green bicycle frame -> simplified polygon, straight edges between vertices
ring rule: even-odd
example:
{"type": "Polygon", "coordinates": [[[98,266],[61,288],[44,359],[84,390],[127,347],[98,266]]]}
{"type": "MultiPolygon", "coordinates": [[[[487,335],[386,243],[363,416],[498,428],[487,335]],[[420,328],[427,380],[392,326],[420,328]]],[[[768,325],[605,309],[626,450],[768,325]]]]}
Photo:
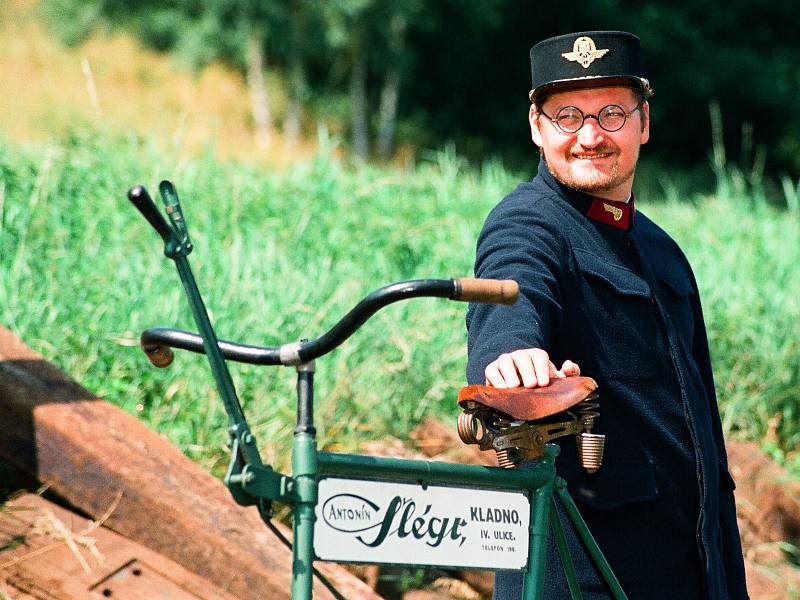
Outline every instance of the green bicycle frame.
{"type": "Polygon", "coordinates": [[[174,187],[166,181],[159,186],[170,223],[166,222],[142,186],[133,187],[127,195],[165,242],[165,255],[174,261],[200,335],[168,329],[149,329],[142,334],[142,347],[156,366],[166,366],[172,360],[170,346],[205,353],[229,420],[231,459],[224,481],[236,501],[243,506],[256,505],[268,526],[272,501],[292,506],[293,524],[291,599],[311,600],[314,570],[314,539],[320,480],[331,477],[368,482],[406,482],[423,487],[446,487],[454,493],[460,488],[522,492],[529,501],[528,553],[524,574],[524,600],[542,600],[548,538],[551,527],[573,600],[581,597],[575,570],[554,502],[559,497],[573,526],[615,599],[626,600],[626,596],[568,493],[564,480],[556,476],[555,461],[560,449],[554,444],[546,444],[544,457],[529,469],[514,469],[322,452],[318,451],[313,418],[313,395],[314,357],[325,354],[351,334],[379,308],[390,302],[416,296],[458,297],[458,284],[450,280],[423,280],[390,285],[367,298],[361,312],[354,310],[325,336],[311,342],[287,344],[278,348],[260,348],[218,341],[187,259],[192,246],[174,187]],[[292,476],[281,474],[261,462],[257,442],[249,427],[224,358],[247,362],[293,366],[297,371],[297,420],[292,443],[292,476]]]}

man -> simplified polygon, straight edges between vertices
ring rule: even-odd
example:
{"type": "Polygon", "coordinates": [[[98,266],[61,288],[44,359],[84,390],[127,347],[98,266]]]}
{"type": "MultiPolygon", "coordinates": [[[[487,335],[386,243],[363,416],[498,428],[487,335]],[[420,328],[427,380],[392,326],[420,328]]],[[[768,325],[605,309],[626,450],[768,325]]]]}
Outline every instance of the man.
{"type": "MultiPolygon", "coordinates": [[[[520,285],[520,299],[513,307],[471,305],[467,317],[469,336],[468,381],[497,387],[546,386],[552,378],[585,374],[599,383],[600,415],[593,432],[606,434],[605,461],[597,473],[588,475],[579,468],[575,444],[564,443],[556,466],[629,598],[646,600],[747,599],[733,495],[734,484],[729,474],[697,286],[688,262],[673,239],[635,208],[632,190],[640,146],[648,141],[651,88],[643,73],[639,39],[627,32],[581,32],[548,39],[531,48],[532,84],[529,118],[531,136],[542,156],[534,181],[521,184],[489,214],[478,241],[475,268],[477,277],[515,279],[520,285]]],[[[583,554],[577,566],[585,598],[607,598],[605,587],[583,554]]],[[[562,568],[552,559],[548,568],[546,599],[569,597],[562,568]]],[[[520,598],[522,575],[499,572],[496,578],[495,598],[520,598]]],[[[574,535],[570,542],[573,552],[583,553],[574,535]]]]}

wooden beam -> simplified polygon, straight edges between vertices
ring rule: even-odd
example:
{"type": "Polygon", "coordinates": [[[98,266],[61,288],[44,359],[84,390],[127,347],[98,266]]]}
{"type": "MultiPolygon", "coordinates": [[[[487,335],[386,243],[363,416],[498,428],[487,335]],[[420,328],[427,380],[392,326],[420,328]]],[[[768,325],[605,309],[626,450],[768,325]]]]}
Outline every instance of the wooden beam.
{"type": "MultiPolygon", "coordinates": [[[[223,484],[183,455],[163,437],[148,429],[142,422],[108,402],[100,400],[34,352],[4,328],[0,327],[0,412],[3,422],[0,428],[0,456],[15,467],[35,477],[71,505],[96,520],[122,495],[105,526],[167,557],[241,599],[289,598],[291,554],[261,522],[255,509],[238,507],[223,484]]],[[[319,563],[315,566],[329,578],[345,597],[380,598],[371,589],[338,565],[319,563]]],[[[334,598],[324,585],[315,580],[314,598],[334,598]]]]}
{"type": "Polygon", "coordinates": [[[10,549],[0,553],[0,581],[33,598],[58,598],[62,600],[81,600],[104,597],[116,600],[132,600],[136,598],[183,600],[237,600],[233,596],[167,558],[37,495],[25,494],[4,505],[0,512],[0,544],[10,549]]]}

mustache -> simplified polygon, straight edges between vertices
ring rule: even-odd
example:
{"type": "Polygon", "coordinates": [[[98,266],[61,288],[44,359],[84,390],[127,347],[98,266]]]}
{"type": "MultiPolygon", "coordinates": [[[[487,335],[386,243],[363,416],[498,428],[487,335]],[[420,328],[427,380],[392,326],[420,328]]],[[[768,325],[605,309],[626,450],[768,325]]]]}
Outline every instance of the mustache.
{"type": "Polygon", "coordinates": [[[604,145],[587,150],[581,147],[574,148],[570,150],[570,154],[574,156],[586,156],[590,157],[595,156],[606,154],[612,154],[616,152],[616,148],[608,145],[604,145]]]}

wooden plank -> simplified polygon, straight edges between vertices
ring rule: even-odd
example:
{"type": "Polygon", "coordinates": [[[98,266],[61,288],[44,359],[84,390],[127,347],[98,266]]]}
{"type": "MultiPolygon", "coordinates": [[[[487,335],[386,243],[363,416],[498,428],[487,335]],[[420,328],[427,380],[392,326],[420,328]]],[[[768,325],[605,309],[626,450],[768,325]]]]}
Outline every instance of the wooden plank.
{"type": "Polygon", "coordinates": [[[35,598],[49,598],[55,594],[63,600],[83,600],[87,598],[111,598],[118,600],[236,600],[233,596],[167,558],[36,495],[27,494],[8,503],[0,514],[0,546],[23,537],[23,542],[9,551],[0,553],[0,579],[35,598]]]}
{"type": "MultiPolygon", "coordinates": [[[[149,430],[141,421],[106,402],[98,399],[28,348],[4,328],[0,327],[0,412],[4,415],[0,435],[0,457],[32,475],[69,503],[96,520],[121,495],[118,505],[106,522],[109,528],[171,559],[244,600],[289,598],[291,554],[262,523],[255,509],[237,506],[223,485],[183,455],[164,438],[149,430]]],[[[346,597],[379,598],[373,591],[338,565],[320,563],[316,565],[346,597]]],[[[315,580],[314,598],[334,598],[324,585],[315,580]]]]}
{"type": "Polygon", "coordinates": [[[0,594],[0,598],[14,600],[37,600],[35,597],[30,595],[15,588],[4,586],[0,583],[0,591],[2,591],[2,594],[0,594]]]}

